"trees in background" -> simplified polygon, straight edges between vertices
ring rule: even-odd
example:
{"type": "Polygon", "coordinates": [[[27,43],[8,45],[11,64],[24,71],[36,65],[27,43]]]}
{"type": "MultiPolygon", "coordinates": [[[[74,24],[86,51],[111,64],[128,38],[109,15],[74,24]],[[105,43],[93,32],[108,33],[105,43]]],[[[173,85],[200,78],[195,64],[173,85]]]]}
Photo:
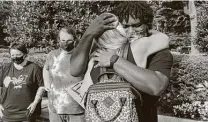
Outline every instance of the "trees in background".
{"type": "MultiPolygon", "coordinates": [[[[17,41],[21,41],[25,43],[29,47],[51,47],[56,48],[58,44],[57,43],[57,33],[60,27],[66,26],[70,26],[74,27],[77,31],[78,36],[81,36],[91,20],[95,18],[99,14],[104,11],[110,9],[113,4],[109,4],[109,2],[105,1],[101,2],[97,1],[93,2],[81,1],[14,1],[9,12],[10,14],[8,18],[4,23],[4,25],[6,28],[5,30],[8,35],[5,39],[8,43],[16,42],[17,41]]],[[[6,4],[3,1],[2,4],[6,4]]]]}
{"type": "Polygon", "coordinates": [[[202,52],[206,52],[204,53],[208,52],[208,13],[207,15],[208,11],[208,2],[206,1],[198,1],[196,2],[197,10],[197,16],[198,14],[197,19],[197,25],[196,29],[197,33],[195,40],[195,44],[199,45],[198,46],[199,51],[202,52]]]}
{"type": "MultiPolygon", "coordinates": [[[[0,20],[1,26],[0,33],[1,43],[4,37],[5,42],[11,43],[20,40],[26,43],[28,47],[47,47],[56,48],[58,44],[57,43],[56,35],[60,27],[69,25],[74,27],[77,31],[78,36],[80,37],[88,26],[91,20],[101,13],[107,11],[111,10],[118,2],[110,1],[49,1],[16,1],[12,2],[2,1],[0,4],[1,16],[0,20]]],[[[187,46],[191,45],[191,37],[190,39],[191,26],[189,13],[183,8],[188,6],[187,1],[149,1],[154,11],[155,16],[154,23],[154,28],[169,35],[171,39],[170,48],[175,49],[178,47],[187,46]]],[[[198,33],[194,39],[194,44],[198,45],[199,51],[207,51],[208,44],[206,40],[207,32],[207,14],[207,2],[197,1],[196,6],[198,16],[197,29],[198,33]]]]}
{"type": "Polygon", "coordinates": [[[13,2],[5,1],[0,1],[0,12],[1,10],[0,15],[0,45],[7,45],[6,41],[4,39],[7,35],[6,31],[5,33],[5,27],[6,29],[5,23],[8,18],[9,14],[10,16],[10,11],[12,3],[13,2]]]}
{"type": "Polygon", "coordinates": [[[197,48],[196,49],[196,44],[194,43],[196,38],[197,32],[196,28],[197,26],[197,12],[195,4],[195,1],[193,1],[189,0],[188,3],[188,13],[190,18],[191,28],[190,36],[191,40],[191,54],[198,54],[199,52],[197,48]]]}
{"type": "Polygon", "coordinates": [[[152,6],[155,12],[155,20],[154,18],[155,24],[155,28],[160,31],[167,34],[170,38],[171,39],[170,44],[170,48],[172,49],[176,49],[179,47],[185,46],[189,46],[191,44],[190,41],[189,35],[190,31],[190,20],[189,15],[184,12],[184,7],[185,5],[183,1],[151,1],[152,6]]]}

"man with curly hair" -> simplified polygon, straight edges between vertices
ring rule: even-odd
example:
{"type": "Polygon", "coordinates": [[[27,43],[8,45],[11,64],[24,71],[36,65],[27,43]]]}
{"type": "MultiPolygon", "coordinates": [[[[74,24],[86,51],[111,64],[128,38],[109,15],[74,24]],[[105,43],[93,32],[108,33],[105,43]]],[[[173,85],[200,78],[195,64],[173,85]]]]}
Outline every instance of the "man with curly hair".
{"type": "MultiPolygon", "coordinates": [[[[139,100],[137,106],[137,110],[139,118],[139,122],[157,122],[157,108],[156,103],[160,95],[166,88],[169,82],[170,73],[173,60],[173,58],[168,48],[159,51],[153,54],[149,55],[147,59],[146,68],[144,68],[138,65],[138,51],[140,47],[140,41],[149,40],[170,40],[165,34],[151,30],[152,28],[153,15],[153,11],[149,5],[144,1],[127,1],[125,2],[119,2],[112,12],[117,16],[125,29],[125,32],[130,43],[130,47],[128,51],[127,59],[122,59],[124,58],[118,56],[115,52],[103,50],[98,50],[94,55],[96,63],[97,61],[96,67],[114,68],[113,70],[136,88],[142,94],[143,106],[139,105],[139,100]]],[[[82,37],[82,38],[76,49],[74,51],[72,55],[71,62],[71,75],[76,76],[81,76],[86,72],[90,52],[93,40],[98,38],[107,30],[115,29],[118,26],[112,23],[118,20],[115,16],[109,13],[104,13],[97,17],[90,25],[82,37]]],[[[92,71],[91,76],[93,81],[93,77],[99,76],[99,71],[92,71]]],[[[146,48],[151,47],[149,44],[146,48]]]]}

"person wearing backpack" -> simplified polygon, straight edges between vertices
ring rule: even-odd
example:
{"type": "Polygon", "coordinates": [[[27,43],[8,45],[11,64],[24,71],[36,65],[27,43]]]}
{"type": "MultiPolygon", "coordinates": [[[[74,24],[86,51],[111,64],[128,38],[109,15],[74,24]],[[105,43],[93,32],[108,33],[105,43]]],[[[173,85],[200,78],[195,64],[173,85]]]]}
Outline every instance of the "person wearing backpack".
{"type": "MultiPolygon", "coordinates": [[[[133,87],[137,89],[141,95],[142,101],[142,106],[138,105],[136,100],[136,105],[139,121],[140,122],[157,122],[157,108],[156,103],[160,95],[166,88],[169,82],[170,72],[173,60],[172,55],[168,49],[164,49],[150,55],[147,59],[146,68],[143,68],[137,65],[138,63],[137,58],[138,60],[137,54],[138,48],[140,48],[139,44],[137,40],[143,39],[147,40],[151,39],[151,30],[153,18],[152,10],[146,2],[142,1],[132,2],[134,1],[127,1],[125,2],[120,2],[113,12],[117,15],[124,28],[130,43],[128,54],[126,59],[118,55],[114,52],[103,50],[99,50],[94,54],[94,58],[97,63],[95,67],[102,67],[107,68],[111,67],[120,77],[124,78],[126,82],[130,83],[133,87]]],[[[92,22],[82,37],[82,38],[76,49],[74,51],[72,55],[71,62],[71,74],[74,76],[80,76],[84,74],[87,68],[88,61],[91,48],[93,40],[98,38],[107,30],[115,29],[118,25],[112,24],[117,20],[115,16],[109,13],[102,14],[94,20],[92,22]]],[[[93,74],[92,70],[91,74],[92,78],[100,75],[96,70],[93,74]]],[[[168,39],[167,36],[162,36],[158,38],[153,38],[156,40],[164,39],[168,39]]],[[[108,103],[112,103],[112,100],[107,99],[108,103]]],[[[92,101],[95,106],[97,103],[97,101],[92,101]]]]}

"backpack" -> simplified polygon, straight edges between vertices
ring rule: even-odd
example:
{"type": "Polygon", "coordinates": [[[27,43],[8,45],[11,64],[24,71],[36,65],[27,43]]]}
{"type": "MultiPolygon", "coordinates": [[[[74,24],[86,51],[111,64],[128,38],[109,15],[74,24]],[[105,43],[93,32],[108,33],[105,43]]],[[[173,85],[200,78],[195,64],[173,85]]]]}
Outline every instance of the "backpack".
{"type": "MultiPolygon", "coordinates": [[[[105,68],[100,68],[101,73],[100,74],[98,80],[99,82],[90,86],[88,90],[87,97],[86,97],[85,118],[86,122],[139,122],[138,114],[136,109],[135,100],[139,98],[141,102],[141,95],[131,84],[127,82],[115,72],[107,72],[105,68]],[[108,78],[108,75],[112,75],[112,78],[108,78]]],[[[128,43],[127,45],[123,47],[122,53],[122,57],[126,59],[129,45],[128,43]]]]}

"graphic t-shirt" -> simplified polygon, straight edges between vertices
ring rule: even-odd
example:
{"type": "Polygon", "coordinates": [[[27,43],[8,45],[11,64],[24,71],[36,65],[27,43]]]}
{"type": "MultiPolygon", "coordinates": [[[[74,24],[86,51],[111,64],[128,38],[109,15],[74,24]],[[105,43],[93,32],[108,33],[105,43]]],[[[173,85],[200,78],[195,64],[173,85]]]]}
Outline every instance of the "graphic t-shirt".
{"type": "MultiPolygon", "coordinates": [[[[3,104],[4,111],[3,112],[3,120],[8,121],[21,121],[26,120],[27,107],[33,102],[36,95],[37,89],[41,86],[43,86],[42,69],[36,64],[28,61],[26,65],[20,70],[16,69],[13,63],[11,66],[7,76],[4,78],[3,83],[3,87],[7,87],[8,89],[6,98],[3,104]]],[[[38,104],[33,116],[40,113],[40,104],[38,104]]]]}
{"type": "Polygon", "coordinates": [[[55,113],[60,114],[77,114],[82,113],[85,111],[84,110],[71,96],[66,90],[66,88],[80,81],[82,79],[80,78],[79,78],[71,76],[70,71],[70,62],[71,54],[63,51],[60,49],[58,49],[53,51],[48,54],[47,60],[45,64],[46,70],[48,70],[50,75],[50,91],[48,92],[49,104],[49,109],[55,113]]]}

